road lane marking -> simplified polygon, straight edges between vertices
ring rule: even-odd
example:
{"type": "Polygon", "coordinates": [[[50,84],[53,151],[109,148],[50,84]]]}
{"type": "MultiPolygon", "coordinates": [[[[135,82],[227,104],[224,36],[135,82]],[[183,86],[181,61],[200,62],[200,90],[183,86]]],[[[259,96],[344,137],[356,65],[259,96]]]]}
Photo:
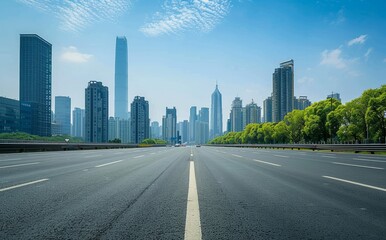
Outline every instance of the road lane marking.
{"type": "Polygon", "coordinates": [[[194,161],[190,161],[189,179],[189,183],[187,203],[186,219],[185,228],[185,233],[184,240],[200,240],[202,237],[200,218],[199,204],[198,197],[197,187],[195,173],[194,161]]]}
{"type": "Polygon", "coordinates": [[[281,167],[281,165],[268,162],[260,160],[254,159],[253,160],[253,161],[262,163],[271,165],[279,167],[281,167]]]}
{"type": "Polygon", "coordinates": [[[285,158],[290,158],[288,156],[280,155],[275,155],[273,156],[285,158]]]}
{"type": "Polygon", "coordinates": [[[15,165],[1,166],[0,169],[9,168],[24,166],[33,165],[39,164],[41,162],[35,162],[31,163],[19,164],[15,165]]]}
{"type": "Polygon", "coordinates": [[[242,156],[234,154],[231,154],[232,156],[240,158],[244,158],[242,156]]]}
{"type": "Polygon", "coordinates": [[[145,156],[143,155],[139,155],[141,156],[132,157],[136,159],[136,158],[140,158],[145,156]]]}
{"type": "Polygon", "coordinates": [[[375,167],[371,166],[359,165],[351,164],[336,162],[332,162],[333,164],[342,165],[349,166],[358,167],[365,168],[374,169],[383,170],[384,168],[375,167]]]}
{"type": "Polygon", "coordinates": [[[103,167],[106,166],[117,163],[122,162],[122,160],[117,160],[119,161],[116,161],[108,163],[95,166],[95,168],[103,167]]]}
{"type": "Polygon", "coordinates": [[[91,158],[96,157],[100,157],[103,155],[93,155],[89,156],[82,157],[85,158],[91,158]]]}
{"type": "Polygon", "coordinates": [[[6,159],[0,160],[0,162],[11,161],[18,160],[22,160],[22,158],[12,158],[10,159],[6,159]]]}
{"type": "Polygon", "coordinates": [[[329,158],[338,158],[334,156],[325,155],[320,157],[329,158]]]}
{"type": "Polygon", "coordinates": [[[362,161],[375,162],[386,163],[386,161],[378,160],[369,159],[357,158],[353,158],[352,160],[358,161],[362,161]]]}
{"type": "Polygon", "coordinates": [[[25,186],[26,186],[38,183],[50,180],[48,179],[42,179],[34,181],[21,184],[12,186],[5,188],[0,189],[0,193],[1,192],[13,189],[18,188],[25,186]]]}
{"type": "Polygon", "coordinates": [[[386,192],[386,189],[384,188],[374,186],[366,184],[356,182],[343,179],[333,177],[329,176],[322,176],[322,177],[334,180],[343,182],[352,184],[365,187],[377,190],[386,192]]]}

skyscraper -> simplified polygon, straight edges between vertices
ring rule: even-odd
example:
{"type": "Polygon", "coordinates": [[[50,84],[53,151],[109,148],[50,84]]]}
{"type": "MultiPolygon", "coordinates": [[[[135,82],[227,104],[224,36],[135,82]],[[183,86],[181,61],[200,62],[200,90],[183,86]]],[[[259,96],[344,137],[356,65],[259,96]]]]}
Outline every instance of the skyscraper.
{"type": "Polygon", "coordinates": [[[117,37],[116,40],[115,63],[115,117],[122,119],[128,119],[128,50],[126,37],[117,37]]]}
{"type": "Polygon", "coordinates": [[[264,115],[264,122],[272,122],[272,97],[269,97],[263,101],[264,115]]]}
{"type": "Polygon", "coordinates": [[[59,130],[58,134],[63,135],[70,135],[71,133],[71,99],[70,97],[62,96],[56,96],[55,99],[55,123],[59,125],[59,130]]]}
{"type": "Polygon", "coordinates": [[[177,143],[177,115],[176,108],[174,107],[172,108],[166,108],[165,123],[163,124],[164,126],[164,131],[165,131],[163,135],[165,141],[166,140],[169,144],[173,144],[177,143]]]}
{"type": "Polygon", "coordinates": [[[195,141],[195,123],[197,119],[197,108],[196,106],[192,106],[190,109],[189,126],[189,141],[190,143],[194,143],[195,141]]]}
{"type": "Polygon", "coordinates": [[[161,135],[160,132],[160,126],[158,121],[154,121],[152,122],[151,123],[151,138],[155,139],[159,139],[161,135]]]}
{"type": "Polygon", "coordinates": [[[273,85],[272,102],[273,122],[278,122],[284,119],[284,117],[287,113],[292,111],[294,108],[294,60],[290,60],[280,64],[280,68],[276,68],[273,74],[273,85]]]}
{"type": "Polygon", "coordinates": [[[86,142],[101,143],[108,141],[108,88],[102,85],[102,82],[90,81],[87,88],[85,90],[85,138],[86,142]]]}
{"type": "Polygon", "coordinates": [[[20,102],[17,100],[7,98],[3,97],[0,97],[0,133],[9,132],[16,132],[19,130],[20,108],[20,102]]]}
{"type": "Polygon", "coordinates": [[[52,73],[52,45],[41,37],[35,34],[20,34],[20,65],[19,72],[20,82],[19,86],[20,104],[20,131],[41,136],[51,136],[51,95],[52,73]]]}
{"type": "Polygon", "coordinates": [[[243,129],[242,110],[242,99],[241,101],[240,97],[237,97],[233,100],[232,104],[231,115],[231,131],[236,132],[242,131],[243,129]]]}
{"type": "Polygon", "coordinates": [[[82,138],[84,139],[85,137],[85,109],[75,108],[74,109],[72,113],[73,122],[72,123],[72,136],[82,138]]]}
{"type": "Polygon", "coordinates": [[[149,109],[149,105],[148,101],[146,101],[144,97],[136,96],[131,104],[131,134],[132,142],[137,144],[148,138],[149,138],[150,134],[149,135],[150,128],[149,109]]]}
{"type": "Polygon", "coordinates": [[[299,96],[299,98],[294,97],[294,109],[303,110],[312,104],[309,99],[308,101],[307,96],[299,96]]]}
{"type": "Polygon", "coordinates": [[[260,123],[261,121],[261,109],[257,104],[253,102],[253,99],[251,103],[246,105],[245,110],[245,125],[247,125],[251,123],[260,123]]]}
{"type": "Polygon", "coordinates": [[[209,108],[202,107],[199,112],[197,121],[196,122],[195,144],[204,144],[208,142],[209,138],[209,108]]]}
{"type": "Polygon", "coordinates": [[[214,138],[223,134],[223,129],[222,102],[222,96],[218,88],[218,86],[216,83],[216,88],[214,92],[212,93],[211,98],[211,108],[210,129],[210,139],[214,138]]]}

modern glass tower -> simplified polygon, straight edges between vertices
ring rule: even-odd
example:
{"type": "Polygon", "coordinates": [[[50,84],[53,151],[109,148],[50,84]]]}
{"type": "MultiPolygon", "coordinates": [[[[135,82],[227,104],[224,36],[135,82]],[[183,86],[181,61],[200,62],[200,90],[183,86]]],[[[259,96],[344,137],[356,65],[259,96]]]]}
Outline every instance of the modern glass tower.
{"type": "Polygon", "coordinates": [[[85,137],[86,142],[99,143],[108,142],[108,88],[102,85],[102,82],[90,81],[87,88],[85,90],[85,137]]]}
{"type": "Polygon", "coordinates": [[[131,132],[132,130],[131,136],[132,142],[137,144],[142,142],[145,139],[149,138],[150,134],[150,128],[149,109],[149,105],[148,101],[146,101],[144,97],[136,96],[131,104],[131,132]]]}
{"type": "Polygon", "coordinates": [[[285,115],[290,112],[294,109],[294,60],[290,60],[280,64],[280,68],[277,68],[273,74],[273,82],[272,105],[272,112],[273,122],[278,122],[284,119],[285,115]]]}
{"type": "Polygon", "coordinates": [[[212,93],[211,98],[211,108],[210,129],[210,137],[211,139],[222,135],[223,131],[223,125],[222,118],[223,120],[222,111],[222,96],[218,88],[218,86],[216,83],[216,88],[214,92],[212,93]]]}
{"type": "Polygon", "coordinates": [[[163,135],[164,135],[164,140],[165,140],[170,144],[175,144],[178,142],[177,135],[177,112],[175,107],[171,108],[166,108],[166,112],[164,126],[165,124],[164,131],[165,131],[163,135]]]}
{"type": "Polygon", "coordinates": [[[70,97],[62,96],[56,96],[55,99],[55,120],[56,124],[59,124],[59,134],[64,135],[70,135],[71,133],[71,99],[70,97]]]}
{"type": "Polygon", "coordinates": [[[72,136],[82,138],[84,139],[85,135],[85,109],[75,108],[74,109],[72,113],[73,121],[72,132],[72,136]]]}
{"type": "Polygon", "coordinates": [[[115,117],[122,119],[128,119],[128,52],[127,41],[126,37],[117,37],[116,40],[115,63],[115,117]]]}
{"type": "Polygon", "coordinates": [[[20,131],[41,136],[51,136],[51,93],[52,71],[52,45],[41,37],[35,34],[20,34],[20,66],[19,71],[20,83],[19,87],[20,103],[20,131]]]}
{"type": "Polygon", "coordinates": [[[231,131],[235,132],[239,132],[243,130],[243,116],[242,111],[243,107],[242,106],[242,100],[239,98],[241,97],[237,97],[233,100],[232,104],[231,115],[231,131]]]}

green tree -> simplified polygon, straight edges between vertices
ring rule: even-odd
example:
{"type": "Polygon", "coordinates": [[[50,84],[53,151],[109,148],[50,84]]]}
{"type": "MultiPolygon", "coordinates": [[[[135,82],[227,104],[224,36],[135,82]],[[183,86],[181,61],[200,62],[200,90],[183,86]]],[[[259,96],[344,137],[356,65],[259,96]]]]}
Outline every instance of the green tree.
{"type": "Polygon", "coordinates": [[[381,143],[385,143],[386,133],[386,85],[384,85],[382,90],[381,88],[380,91],[385,90],[382,94],[377,97],[370,99],[369,104],[369,106],[366,112],[366,121],[368,125],[369,123],[370,128],[369,130],[374,133],[372,138],[376,141],[380,141],[381,143]]]}
{"type": "Polygon", "coordinates": [[[286,115],[284,119],[284,120],[288,127],[289,137],[291,143],[299,143],[303,138],[303,134],[302,130],[303,130],[305,124],[304,115],[304,110],[294,110],[286,115]]]}
{"type": "Polygon", "coordinates": [[[274,129],[273,135],[272,136],[275,141],[275,143],[288,143],[289,141],[289,133],[288,128],[284,121],[281,121],[275,125],[273,129],[274,129]]]}

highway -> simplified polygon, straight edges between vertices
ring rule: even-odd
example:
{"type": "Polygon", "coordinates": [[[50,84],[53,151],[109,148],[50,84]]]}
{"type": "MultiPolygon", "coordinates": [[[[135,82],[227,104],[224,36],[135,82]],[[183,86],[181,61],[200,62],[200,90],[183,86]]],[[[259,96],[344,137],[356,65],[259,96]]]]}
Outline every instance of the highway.
{"type": "Polygon", "coordinates": [[[386,239],[386,155],[374,155],[303,151],[208,147],[173,147],[24,153],[0,154],[0,239],[239,239],[386,239]]]}

